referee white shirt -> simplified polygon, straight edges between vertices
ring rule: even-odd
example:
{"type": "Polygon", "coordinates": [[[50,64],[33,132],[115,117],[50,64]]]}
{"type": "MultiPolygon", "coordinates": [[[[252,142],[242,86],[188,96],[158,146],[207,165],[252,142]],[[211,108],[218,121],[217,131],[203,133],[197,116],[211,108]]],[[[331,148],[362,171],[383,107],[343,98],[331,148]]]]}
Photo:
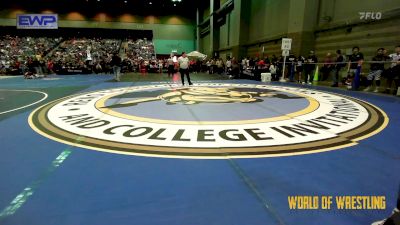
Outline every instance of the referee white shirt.
{"type": "Polygon", "coordinates": [[[188,69],[189,65],[189,58],[187,57],[182,57],[182,56],[178,58],[179,65],[180,69],[188,69]]]}

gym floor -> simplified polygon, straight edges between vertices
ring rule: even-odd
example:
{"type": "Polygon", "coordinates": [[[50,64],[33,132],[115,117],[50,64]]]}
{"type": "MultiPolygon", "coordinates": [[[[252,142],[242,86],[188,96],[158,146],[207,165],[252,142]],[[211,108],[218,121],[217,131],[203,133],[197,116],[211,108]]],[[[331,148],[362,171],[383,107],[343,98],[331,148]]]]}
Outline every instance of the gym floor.
{"type": "MultiPolygon", "coordinates": [[[[124,76],[122,82],[114,82],[112,75],[65,75],[51,76],[41,79],[26,80],[21,77],[12,77],[0,79],[0,225],[79,225],[123,225],[128,224],[175,225],[242,225],[274,224],[341,225],[368,224],[384,218],[390,214],[396,203],[399,184],[400,152],[397,142],[400,130],[400,98],[388,95],[351,91],[335,88],[284,83],[271,83],[275,86],[299,88],[348,96],[371,104],[383,111],[387,124],[368,138],[360,140],[355,144],[328,151],[269,157],[234,157],[226,156],[217,158],[164,157],[159,155],[123,154],[113,151],[95,151],[90,147],[49,138],[32,128],[28,120],[33,111],[43,105],[70,95],[109,89],[165,84],[180,85],[180,78],[176,73],[171,79],[165,74],[133,74],[124,76]],[[365,210],[314,209],[306,210],[289,209],[288,196],[386,196],[386,209],[365,210]]],[[[204,74],[191,74],[193,84],[217,83],[258,85],[266,83],[244,79],[230,80],[224,76],[204,74]]],[[[194,113],[193,118],[200,118],[205,111],[200,110],[194,113]]],[[[222,113],[231,114],[235,118],[235,113],[228,111],[222,113]]]]}

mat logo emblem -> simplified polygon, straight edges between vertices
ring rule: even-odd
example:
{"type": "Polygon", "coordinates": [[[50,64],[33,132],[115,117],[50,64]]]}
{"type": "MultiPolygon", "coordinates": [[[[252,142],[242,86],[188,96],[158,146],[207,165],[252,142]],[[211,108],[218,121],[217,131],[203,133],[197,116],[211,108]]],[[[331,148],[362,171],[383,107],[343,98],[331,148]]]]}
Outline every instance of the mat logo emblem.
{"type": "Polygon", "coordinates": [[[285,99],[295,99],[300,97],[293,97],[283,94],[279,94],[274,91],[256,92],[249,92],[228,88],[217,88],[201,87],[199,88],[184,88],[176,89],[154,97],[149,97],[121,103],[108,106],[105,108],[119,108],[124,107],[135,106],[142,103],[153,101],[165,101],[167,105],[179,104],[183,104],[187,105],[205,103],[251,103],[263,101],[263,100],[256,97],[275,97],[285,99]]]}
{"type": "Polygon", "coordinates": [[[42,106],[30,114],[29,123],[34,130],[48,138],[87,149],[123,154],[159,157],[190,158],[243,158],[288,156],[321,152],[353,146],[362,140],[378,133],[388,125],[388,118],[382,110],[364,101],[335,94],[301,88],[264,85],[220,83],[204,83],[188,88],[182,88],[177,85],[164,84],[118,88],[94,91],[61,98],[42,106]]]}

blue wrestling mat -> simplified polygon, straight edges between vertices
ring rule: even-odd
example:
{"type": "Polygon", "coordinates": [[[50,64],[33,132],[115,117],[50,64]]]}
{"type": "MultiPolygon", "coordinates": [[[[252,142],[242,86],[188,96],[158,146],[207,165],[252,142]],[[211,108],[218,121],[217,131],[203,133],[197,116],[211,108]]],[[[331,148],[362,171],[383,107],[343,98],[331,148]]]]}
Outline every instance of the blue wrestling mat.
{"type": "Polygon", "coordinates": [[[1,142],[0,173],[0,224],[59,225],[85,224],[94,225],[124,225],[128,224],[153,225],[212,225],[310,224],[339,225],[369,224],[389,216],[396,203],[399,183],[400,152],[396,142],[400,126],[400,98],[391,96],[285,83],[264,83],[247,80],[199,80],[193,75],[194,86],[181,86],[178,80],[155,82],[110,82],[113,76],[105,75],[50,76],[43,79],[25,80],[21,77],[0,79],[0,138],[1,142]]]}

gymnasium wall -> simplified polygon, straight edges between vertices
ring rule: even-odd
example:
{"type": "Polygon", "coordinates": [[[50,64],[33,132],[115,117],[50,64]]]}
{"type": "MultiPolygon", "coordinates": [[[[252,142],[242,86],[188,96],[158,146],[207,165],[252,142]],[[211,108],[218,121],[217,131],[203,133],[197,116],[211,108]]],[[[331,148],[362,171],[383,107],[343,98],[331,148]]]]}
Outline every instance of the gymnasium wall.
{"type": "MultiPolygon", "coordinates": [[[[220,27],[220,48],[225,49],[233,46],[237,46],[239,43],[239,35],[240,31],[238,24],[240,24],[240,8],[237,6],[240,6],[240,2],[236,0],[234,3],[237,7],[236,7],[230,12],[225,16],[225,23],[224,25],[220,27]]],[[[221,0],[221,4],[223,4],[222,2],[221,0]]]]}
{"type": "Polygon", "coordinates": [[[341,0],[332,1],[326,0],[321,0],[320,13],[318,23],[318,27],[315,33],[315,47],[317,56],[323,58],[328,51],[334,53],[338,48],[349,55],[353,46],[359,46],[366,60],[370,60],[376,54],[376,50],[381,47],[387,48],[388,52],[393,52],[395,45],[400,45],[400,0],[383,0],[379,1],[367,0],[368,1],[356,0],[349,1],[341,0]],[[380,20],[361,20],[359,12],[363,12],[380,13],[382,16],[380,20]]]}
{"type": "Polygon", "coordinates": [[[281,36],[287,33],[288,27],[289,10],[290,4],[290,0],[250,0],[250,5],[251,3],[249,15],[250,16],[249,33],[249,42],[253,42],[264,39],[273,38],[277,36],[281,36]]]}
{"type": "Polygon", "coordinates": [[[384,14],[387,12],[400,7],[400,0],[339,0],[320,0],[319,25],[325,24],[323,18],[328,16],[331,17],[330,23],[348,22],[352,20],[359,20],[359,12],[381,12],[384,14]]]}
{"type": "MultiPolygon", "coordinates": [[[[219,47],[217,51],[224,53],[237,47],[245,50],[234,51],[234,56],[241,57],[245,56],[258,57],[275,54],[280,55],[281,37],[288,37],[293,38],[292,46],[296,55],[304,54],[313,49],[321,59],[328,52],[334,53],[337,48],[345,52],[358,44],[367,59],[372,57],[378,47],[384,47],[393,52],[394,46],[400,44],[400,0],[278,0],[234,0],[234,8],[228,15],[230,19],[225,19],[226,22],[219,27],[219,47]],[[383,14],[381,20],[360,20],[360,12],[370,12],[383,14]]],[[[203,45],[202,50],[209,47],[203,45]]],[[[220,0],[222,5],[224,0],[220,0]]]]}
{"type": "Polygon", "coordinates": [[[352,27],[346,27],[316,32],[316,42],[315,47],[317,56],[321,58],[328,52],[334,53],[339,48],[343,53],[350,54],[353,46],[359,46],[362,53],[363,53],[366,60],[370,60],[376,54],[376,50],[381,47],[386,48],[389,52],[393,52],[395,45],[400,45],[400,31],[399,26],[400,22],[400,18],[378,21],[371,23],[356,25],[352,27]]]}
{"type": "MultiPolygon", "coordinates": [[[[243,23],[240,18],[242,0],[233,0],[235,6],[232,11],[223,16],[223,21],[217,29],[219,33],[218,47],[220,56],[224,58],[229,55],[230,57],[233,53],[232,49],[239,47],[239,42],[240,38],[244,35],[243,28],[239,25],[243,23]]],[[[200,51],[210,56],[212,53],[210,47],[211,41],[209,32],[205,33],[207,34],[201,36],[200,41],[200,51]]],[[[203,21],[209,18],[210,8],[208,7],[205,9],[203,9],[203,21]]],[[[220,6],[224,5],[228,0],[220,0],[220,6]]],[[[248,24],[247,22],[243,24],[248,24]]]]}
{"type": "Polygon", "coordinates": [[[203,54],[205,54],[209,56],[212,54],[209,47],[207,49],[207,46],[210,46],[211,41],[210,38],[210,34],[207,34],[207,35],[203,37],[200,39],[201,43],[200,45],[203,47],[201,50],[203,54]]]}
{"type": "MultiPolygon", "coordinates": [[[[251,0],[249,43],[255,43],[247,47],[247,52],[249,56],[254,56],[262,54],[262,45],[265,50],[264,54],[276,54],[280,55],[280,41],[275,39],[289,35],[296,28],[296,24],[301,17],[314,16],[316,21],[304,23],[303,27],[299,26],[302,31],[312,31],[314,35],[306,38],[313,39],[312,44],[303,49],[303,53],[314,48],[318,57],[322,59],[328,52],[334,53],[338,49],[349,52],[353,46],[359,45],[367,60],[372,58],[377,48],[384,47],[393,52],[394,46],[400,44],[400,0],[330,0],[319,0],[315,2],[314,10],[297,8],[299,10],[289,10],[292,4],[297,4],[299,0],[284,1],[256,0],[251,0]],[[360,16],[359,12],[379,12],[383,15],[381,20],[360,20],[360,16]],[[297,21],[292,12],[302,14],[297,16],[297,21]],[[275,24],[270,24],[272,19],[275,24]]],[[[307,4],[311,2],[309,0],[305,0],[307,4]]],[[[296,42],[296,36],[293,41],[296,42]]]]}

